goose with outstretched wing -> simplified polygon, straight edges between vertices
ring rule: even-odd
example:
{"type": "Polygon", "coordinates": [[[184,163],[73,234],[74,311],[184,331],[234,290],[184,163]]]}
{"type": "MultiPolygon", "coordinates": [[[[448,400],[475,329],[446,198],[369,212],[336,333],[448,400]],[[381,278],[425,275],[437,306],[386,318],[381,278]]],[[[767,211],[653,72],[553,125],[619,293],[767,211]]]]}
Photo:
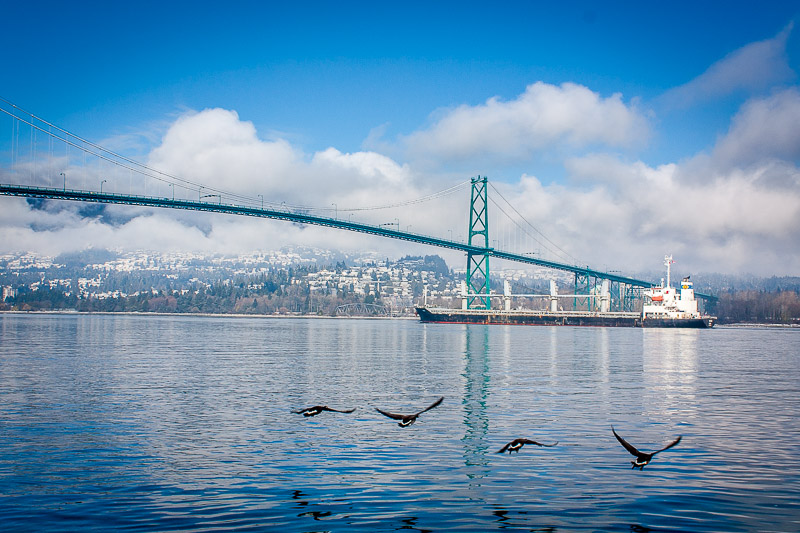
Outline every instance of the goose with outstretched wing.
{"type": "Polygon", "coordinates": [[[304,409],[293,411],[294,413],[301,414],[305,417],[312,417],[317,415],[324,411],[336,412],[341,413],[351,413],[355,411],[355,408],[347,410],[342,410],[334,409],[324,405],[315,405],[317,406],[309,407],[304,409]]]}
{"type": "Polygon", "coordinates": [[[624,439],[618,435],[612,425],[612,432],[616,438],[628,452],[635,456],[637,460],[631,461],[632,467],[634,469],[638,467],[641,470],[652,461],[653,456],[677,445],[681,440],[683,436],[678,436],[675,440],[663,448],[653,452],[649,453],[642,452],[629,443],[624,439]]]}
{"type": "Polygon", "coordinates": [[[441,397],[424,409],[413,414],[406,415],[400,414],[392,413],[376,408],[378,412],[392,419],[399,421],[398,425],[401,427],[408,427],[414,423],[420,415],[440,405],[445,397],[441,397]]]}
{"type": "Polygon", "coordinates": [[[536,445],[542,447],[552,447],[558,444],[558,442],[551,444],[546,444],[540,443],[536,441],[525,438],[517,438],[503,446],[497,453],[503,453],[507,451],[510,453],[517,452],[526,444],[536,445]]]}

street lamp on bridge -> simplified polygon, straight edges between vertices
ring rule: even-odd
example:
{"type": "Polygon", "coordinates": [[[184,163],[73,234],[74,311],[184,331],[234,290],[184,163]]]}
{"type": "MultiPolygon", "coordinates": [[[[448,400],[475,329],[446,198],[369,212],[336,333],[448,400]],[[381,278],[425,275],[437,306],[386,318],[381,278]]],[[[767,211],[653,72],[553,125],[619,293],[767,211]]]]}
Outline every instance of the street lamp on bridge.
{"type": "Polygon", "coordinates": [[[100,193],[104,192],[103,191],[103,184],[107,182],[107,179],[103,179],[100,184],[100,193]]]}
{"type": "Polygon", "coordinates": [[[66,188],[66,176],[64,172],[62,172],[58,175],[63,176],[64,180],[64,184],[63,189],[65,192],[66,188]]]}
{"type": "Polygon", "coordinates": [[[221,195],[219,194],[208,194],[210,195],[205,195],[201,196],[201,200],[203,198],[211,198],[215,197],[218,198],[219,202],[219,205],[221,205],[221,195]]]}

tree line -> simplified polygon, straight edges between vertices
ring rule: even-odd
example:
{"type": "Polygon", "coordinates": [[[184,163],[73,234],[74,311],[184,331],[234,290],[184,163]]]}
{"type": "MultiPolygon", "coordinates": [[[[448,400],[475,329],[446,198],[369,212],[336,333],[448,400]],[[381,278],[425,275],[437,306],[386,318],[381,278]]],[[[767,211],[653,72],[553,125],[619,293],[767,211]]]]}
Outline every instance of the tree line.
{"type": "MultiPolygon", "coordinates": [[[[339,306],[356,303],[383,303],[380,295],[373,292],[362,295],[345,289],[311,292],[307,283],[287,283],[288,277],[278,280],[264,276],[258,288],[252,288],[252,283],[221,283],[193,291],[176,292],[164,290],[117,298],[77,298],[74,293],[68,295],[60,288],[43,287],[36,291],[22,292],[0,304],[0,310],[29,311],[75,310],[82,312],[141,312],[239,314],[288,314],[293,313],[327,315],[335,315],[339,306]]],[[[800,324],[800,291],[788,290],[769,292],[761,290],[731,291],[720,294],[719,300],[711,313],[717,315],[719,323],[755,323],[800,324]]]]}
{"type": "Polygon", "coordinates": [[[308,283],[303,279],[310,269],[301,268],[284,270],[276,269],[266,273],[230,280],[226,280],[193,289],[181,289],[165,286],[158,290],[143,290],[137,294],[114,297],[99,297],[77,298],[76,291],[58,287],[54,288],[44,285],[37,290],[21,290],[14,296],[0,303],[0,310],[13,311],[40,311],[73,310],[81,312],[146,312],[169,313],[240,314],[288,314],[292,313],[334,315],[338,306],[351,303],[381,303],[381,296],[373,291],[363,295],[355,293],[351,287],[336,288],[327,287],[321,291],[311,291],[308,283]]]}
{"type": "Polygon", "coordinates": [[[760,323],[795,324],[800,324],[800,292],[793,290],[782,290],[771,292],[760,290],[743,290],[741,291],[729,291],[721,294],[715,310],[720,323],[741,323],[745,322],[760,323]]]}

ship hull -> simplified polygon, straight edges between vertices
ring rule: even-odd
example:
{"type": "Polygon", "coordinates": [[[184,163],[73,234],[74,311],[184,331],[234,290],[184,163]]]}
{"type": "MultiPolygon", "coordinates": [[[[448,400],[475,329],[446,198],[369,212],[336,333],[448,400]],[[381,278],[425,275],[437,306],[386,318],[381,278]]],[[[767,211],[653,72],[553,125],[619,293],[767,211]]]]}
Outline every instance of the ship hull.
{"type": "Polygon", "coordinates": [[[716,320],[716,317],[703,317],[699,318],[678,319],[658,318],[649,318],[642,321],[641,327],[654,328],[688,328],[701,329],[712,328],[716,320]]]}
{"type": "Polygon", "coordinates": [[[713,327],[713,317],[707,317],[695,319],[648,319],[643,321],[639,313],[612,313],[566,312],[506,311],[483,310],[431,309],[424,307],[414,308],[423,323],[496,324],[517,325],[568,326],[599,327],[659,327],[682,328],[706,328],[713,327]]]}

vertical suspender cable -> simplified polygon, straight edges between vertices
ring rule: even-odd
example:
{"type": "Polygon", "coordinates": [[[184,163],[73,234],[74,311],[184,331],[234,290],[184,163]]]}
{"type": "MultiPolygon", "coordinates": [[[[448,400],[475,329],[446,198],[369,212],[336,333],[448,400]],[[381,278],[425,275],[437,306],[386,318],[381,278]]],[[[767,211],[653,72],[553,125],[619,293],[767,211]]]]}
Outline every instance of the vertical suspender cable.
{"type": "MultiPolygon", "coordinates": [[[[33,135],[34,129],[35,128],[31,127],[30,132],[30,144],[29,157],[29,161],[32,160],[33,150],[33,135]]],[[[34,185],[33,178],[33,169],[31,164],[30,171],[30,181],[31,185],[34,185]]]]}

